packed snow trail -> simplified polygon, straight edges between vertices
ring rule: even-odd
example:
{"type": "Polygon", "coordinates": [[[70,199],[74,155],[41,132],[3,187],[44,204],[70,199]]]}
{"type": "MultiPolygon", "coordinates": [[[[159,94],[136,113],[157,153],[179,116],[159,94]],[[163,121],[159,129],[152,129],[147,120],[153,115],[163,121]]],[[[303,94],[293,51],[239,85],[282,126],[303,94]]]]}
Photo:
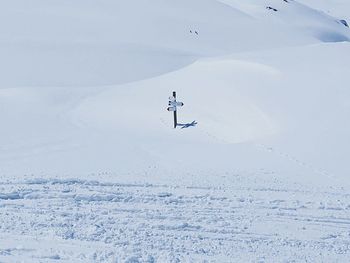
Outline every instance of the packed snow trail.
{"type": "MultiPolygon", "coordinates": [[[[14,0],[5,4],[0,11],[0,73],[0,118],[2,126],[0,133],[0,173],[6,178],[21,177],[25,174],[68,174],[74,177],[98,171],[135,174],[144,172],[151,166],[158,167],[157,173],[169,172],[173,160],[169,148],[177,155],[177,167],[185,168],[178,173],[197,172],[198,162],[204,170],[209,167],[229,171],[243,163],[261,167],[260,160],[265,156],[253,153],[255,159],[242,160],[240,143],[260,143],[269,145],[340,177],[344,182],[349,171],[346,158],[350,148],[347,144],[349,127],[344,121],[350,114],[348,103],[349,92],[344,85],[349,79],[349,61],[345,55],[350,52],[350,43],[333,43],[350,39],[350,30],[338,23],[338,19],[294,1],[271,0],[267,3],[259,0],[240,1],[232,0],[149,1],[145,0],[105,0],[103,4],[97,4],[93,1],[57,1],[53,4],[43,0],[14,0]],[[196,128],[174,132],[166,106],[167,98],[174,89],[186,103],[186,108],[179,118],[180,122],[198,121],[196,128]],[[223,143],[232,148],[220,156],[223,143]],[[265,8],[267,4],[279,9],[273,13],[265,8]]],[[[286,167],[294,177],[295,172],[291,167],[286,167]]]]}
{"type": "Polygon", "coordinates": [[[1,182],[0,187],[0,232],[0,262],[81,262],[258,262],[312,261],[317,262],[346,262],[350,255],[350,200],[349,189],[323,188],[308,187],[296,184],[286,186],[280,181],[267,181],[251,175],[226,175],[220,177],[220,184],[213,186],[185,186],[181,185],[129,184],[81,180],[40,179],[12,182],[1,182]],[[11,241],[6,240],[11,235],[11,241]]]}

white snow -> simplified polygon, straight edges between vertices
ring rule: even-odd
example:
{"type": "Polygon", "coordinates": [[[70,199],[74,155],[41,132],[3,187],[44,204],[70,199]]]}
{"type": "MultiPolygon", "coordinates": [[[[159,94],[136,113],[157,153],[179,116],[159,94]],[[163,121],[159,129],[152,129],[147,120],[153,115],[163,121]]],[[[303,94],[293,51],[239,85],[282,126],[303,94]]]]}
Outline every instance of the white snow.
{"type": "Polygon", "coordinates": [[[326,0],[302,0],[299,2],[301,2],[318,10],[322,12],[338,18],[341,19],[345,19],[349,21],[350,19],[350,13],[349,11],[350,5],[349,1],[345,0],[336,0],[332,1],[326,0]]]}
{"type": "Polygon", "coordinates": [[[350,5],[344,0],[315,1],[253,0],[130,0],[76,1],[13,0],[2,4],[0,11],[0,240],[0,262],[333,262],[347,262],[350,255],[350,191],[348,157],[350,153],[350,126],[347,121],[350,114],[350,92],[347,87],[350,80],[350,29],[340,23],[340,19],[350,19],[350,5]],[[199,123],[194,127],[173,130],[172,114],[166,111],[168,97],[177,90],[178,99],[186,104],[179,111],[179,122],[186,124],[195,120],[199,123]]]}

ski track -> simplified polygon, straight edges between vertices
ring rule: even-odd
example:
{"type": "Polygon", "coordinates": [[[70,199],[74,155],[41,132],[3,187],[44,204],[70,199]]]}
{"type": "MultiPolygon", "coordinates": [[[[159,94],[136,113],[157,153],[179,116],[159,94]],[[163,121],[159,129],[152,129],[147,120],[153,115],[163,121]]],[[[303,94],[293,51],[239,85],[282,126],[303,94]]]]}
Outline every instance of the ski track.
{"type": "Polygon", "coordinates": [[[0,254],[0,262],[22,262],[14,260],[26,257],[25,262],[64,262],[241,262],[275,262],[279,258],[283,262],[346,262],[350,255],[350,195],[343,189],[319,189],[294,184],[286,190],[280,182],[268,182],[236,175],[231,177],[226,177],[224,185],[215,187],[142,184],[121,184],[82,180],[37,179],[20,182],[4,182],[0,184],[0,254]],[[6,235],[18,236],[20,240],[35,240],[39,242],[46,237],[56,240],[58,244],[71,244],[71,246],[51,246],[47,250],[43,245],[31,247],[25,242],[19,246],[6,243],[6,235]],[[87,250],[82,249],[89,241],[91,247],[87,250]],[[80,248],[74,251],[74,245],[80,248]]]}

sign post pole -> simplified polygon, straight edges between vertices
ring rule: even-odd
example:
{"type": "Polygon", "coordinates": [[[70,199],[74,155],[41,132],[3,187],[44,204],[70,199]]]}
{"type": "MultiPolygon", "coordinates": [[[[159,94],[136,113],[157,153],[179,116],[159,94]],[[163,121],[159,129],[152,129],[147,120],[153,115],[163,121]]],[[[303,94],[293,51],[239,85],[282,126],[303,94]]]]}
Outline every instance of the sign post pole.
{"type": "MultiPolygon", "coordinates": [[[[177,112],[176,107],[174,113],[173,111],[174,117],[174,129],[176,129],[177,125],[177,112]]],[[[177,92],[173,91],[173,96],[176,102],[176,93],[177,92]]]]}
{"type": "Polygon", "coordinates": [[[181,102],[177,102],[176,98],[176,94],[175,90],[170,98],[169,96],[169,104],[168,102],[169,107],[167,109],[168,111],[172,111],[173,112],[174,120],[174,129],[176,129],[178,125],[177,116],[177,107],[182,107],[184,104],[181,102]]]}

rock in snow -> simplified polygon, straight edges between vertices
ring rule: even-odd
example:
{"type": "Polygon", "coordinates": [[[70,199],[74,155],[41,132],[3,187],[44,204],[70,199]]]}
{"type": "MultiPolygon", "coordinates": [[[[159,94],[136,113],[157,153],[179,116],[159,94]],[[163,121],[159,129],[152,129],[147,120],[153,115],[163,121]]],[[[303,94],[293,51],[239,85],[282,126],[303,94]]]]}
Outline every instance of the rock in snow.
{"type": "Polygon", "coordinates": [[[349,27],[349,25],[346,20],[342,20],[344,19],[338,21],[344,25],[344,26],[349,27]]]}

